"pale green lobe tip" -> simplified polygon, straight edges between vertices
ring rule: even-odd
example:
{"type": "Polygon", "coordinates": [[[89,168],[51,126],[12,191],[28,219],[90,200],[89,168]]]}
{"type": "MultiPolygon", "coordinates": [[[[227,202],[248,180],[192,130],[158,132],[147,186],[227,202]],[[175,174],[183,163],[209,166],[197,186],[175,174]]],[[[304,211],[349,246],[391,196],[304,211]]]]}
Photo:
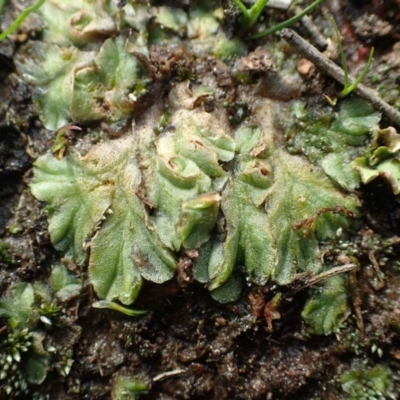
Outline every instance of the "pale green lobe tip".
{"type": "Polygon", "coordinates": [[[215,300],[221,303],[227,303],[237,301],[240,296],[242,289],[242,283],[240,277],[236,275],[230,275],[227,281],[221,286],[211,291],[210,292],[211,297],[215,300]]]}
{"type": "Polygon", "coordinates": [[[36,173],[31,185],[32,191],[37,198],[47,202],[52,208],[49,218],[49,231],[55,246],[66,253],[71,259],[81,265],[87,257],[84,246],[91,245],[89,276],[99,296],[111,300],[118,299],[124,304],[131,304],[137,296],[143,277],[160,283],[172,277],[176,262],[172,255],[153,232],[151,224],[146,225],[147,216],[143,203],[136,197],[134,185],[138,178],[138,172],[135,162],[128,157],[133,138],[128,137],[116,141],[104,143],[94,148],[83,158],[73,152],[61,160],[49,155],[43,157],[36,162],[36,173]],[[106,213],[110,208],[114,213],[106,213]]]}
{"type": "MultiPolygon", "coordinates": [[[[396,396],[394,393],[394,377],[393,372],[386,364],[378,365],[368,368],[366,365],[359,368],[352,368],[346,371],[341,375],[340,380],[343,391],[350,395],[351,399],[361,398],[366,391],[365,388],[367,382],[368,392],[372,398],[390,398],[395,400],[396,396]]],[[[376,345],[371,345],[372,349],[376,345]]]]}
{"type": "Polygon", "coordinates": [[[11,286],[7,291],[7,292],[0,300],[0,315],[5,317],[10,327],[13,329],[24,327],[25,328],[31,328],[35,325],[34,316],[32,310],[34,302],[34,287],[30,284],[21,282],[11,286]]]}
{"type": "Polygon", "coordinates": [[[317,289],[315,295],[308,300],[302,312],[302,318],[308,323],[310,331],[316,334],[323,334],[328,335],[337,331],[341,324],[347,317],[350,313],[350,308],[348,298],[348,291],[346,278],[342,275],[337,275],[325,280],[321,289],[317,289]]]}
{"type": "Polygon", "coordinates": [[[341,153],[332,153],[325,156],[321,163],[321,166],[326,174],[340,185],[340,186],[349,190],[353,190],[357,188],[360,183],[360,179],[357,173],[351,168],[349,166],[350,161],[348,155],[341,153]]]}
{"type": "Polygon", "coordinates": [[[376,129],[374,133],[374,140],[372,144],[372,149],[367,154],[352,161],[351,165],[354,170],[358,172],[363,183],[368,184],[373,180],[380,176],[387,180],[391,186],[394,194],[396,195],[400,193],[400,162],[398,154],[400,149],[400,134],[398,134],[394,128],[390,127],[385,129],[376,129]]]}
{"type": "Polygon", "coordinates": [[[318,239],[334,238],[338,228],[347,225],[348,219],[345,213],[334,213],[327,210],[340,206],[352,212],[356,211],[359,205],[358,199],[354,196],[344,195],[336,189],[333,183],[324,175],[322,170],[313,166],[300,157],[294,156],[281,152],[276,152],[273,157],[276,168],[275,182],[271,189],[271,193],[267,201],[267,208],[278,250],[278,273],[277,278],[279,283],[287,283],[289,278],[296,271],[302,271],[309,270],[316,274],[320,268],[318,239]],[[294,229],[294,224],[315,216],[315,221],[306,232],[294,229]],[[282,240],[278,235],[282,235],[287,240],[282,240]],[[317,214],[324,209],[328,211],[317,214]]]}
{"type": "MultiPolygon", "coordinates": [[[[157,153],[152,155],[153,163],[157,168],[155,173],[148,171],[146,185],[149,191],[149,198],[154,206],[154,212],[151,218],[162,241],[169,248],[178,250],[182,247],[187,248],[197,248],[209,239],[209,235],[213,228],[217,219],[220,195],[214,192],[217,188],[215,182],[219,179],[224,180],[226,176],[222,162],[231,160],[234,156],[235,143],[227,132],[229,128],[212,114],[196,109],[192,111],[181,109],[171,114],[171,123],[177,128],[173,131],[167,132],[159,138],[156,143],[157,153]]],[[[201,90],[196,90],[194,94],[186,90],[186,83],[176,86],[170,97],[171,104],[186,103],[184,92],[189,99],[193,99],[201,90]]]]}
{"type": "Polygon", "coordinates": [[[200,176],[200,170],[195,163],[180,156],[175,157],[171,157],[169,160],[159,159],[159,172],[173,184],[178,187],[185,189],[189,189],[194,188],[200,176]]]}
{"type": "Polygon", "coordinates": [[[134,195],[130,198],[123,193],[118,191],[119,201],[113,205],[114,213],[108,217],[104,224],[92,241],[89,274],[91,280],[99,296],[108,300],[119,299],[122,303],[127,305],[133,303],[140,289],[143,277],[154,282],[161,283],[173,277],[176,262],[173,257],[163,245],[156,235],[151,232],[145,222],[147,217],[143,206],[134,195]]]}
{"type": "Polygon", "coordinates": [[[119,375],[116,379],[113,386],[112,393],[112,400],[116,400],[127,399],[135,400],[142,394],[146,393],[147,387],[145,383],[138,381],[136,377],[127,376],[119,375]]]}
{"type": "Polygon", "coordinates": [[[110,207],[113,188],[111,184],[100,185],[101,180],[81,166],[78,154],[73,153],[60,160],[51,155],[47,155],[37,160],[35,164],[36,171],[35,176],[31,184],[32,193],[40,200],[47,202],[53,210],[50,215],[49,229],[52,241],[56,248],[66,253],[66,256],[79,264],[83,263],[86,257],[84,246],[94,227],[101,219],[106,210],[110,207]],[[64,193],[61,198],[56,192],[64,193]],[[88,192],[93,196],[87,196],[88,192]]]}
{"type": "Polygon", "coordinates": [[[357,159],[353,161],[352,165],[354,169],[358,171],[361,177],[363,183],[367,184],[379,176],[381,176],[387,180],[390,184],[395,195],[400,194],[400,161],[397,159],[391,159],[384,161],[373,167],[369,165],[367,157],[363,157],[357,159]]]}
{"type": "Polygon", "coordinates": [[[313,274],[318,273],[322,267],[320,259],[319,240],[334,237],[338,228],[346,225],[347,216],[328,212],[318,215],[319,211],[325,208],[329,210],[339,206],[354,212],[359,205],[355,197],[342,195],[320,169],[313,166],[300,157],[292,156],[278,149],[268,161],[272,166],[267,168],[265,160],[254,158],[265,170],[261,182],[248,179],[248,159],[246,155],[243,170],[238,169],[234,178],[230,180],[222,198],[222,209],[226,223],[226,238],[224,243],[217,243],[210,249],[201,253],[195,268],[196,273],[203,277],[206,270],[209,281],[209,289],[214,290],[225,283],[238,263],[243,262],[249,279],[261,286],[271,279],[283,285],[291,283],[298,272],[309,271],[313,274]],[[306,233],[293,227],[296,223],[315,216],[315,222],[306,233]],[[313,189],[318,186],[318,191],[313,189]]]}
{"type": "MultiPolygon", "coordinates": [[[[351,191],[360,185],[360,176],[350,166],[351,162],[362,155],[372,138],[380,118],[380,113],[374,111],[370,105],[358,98],[348,98],[340,102],[340,108],[338,113],[333,113],[331,109],[320,107],[307,114],[305,110],[297,111],[298,119],[289,130],[291,150],[299,151],[303,154],[315,165],[321,166],[326,174],[346,190],[351,191]]],[[[298,110],[301,104],[293,107],[298,110]]]]}
{"type": "Polygon", "coordinates": [[[235,137],[236,147],[237,151],[243,154],[248,153],[254,148],[260,139],[261,133],[259,129],[255,129],[250,126],[245,126],[238,129],[235,133],[235,137]]]}
{"type": "Polygon", "coordinates": [[[158,7],[158,12],[156,18],[156,22],[164,28],[170,29],[182,35],[184,34],[188,21],[187,14],[182,10],[178,8],[166,7],[158,7]]]}
{"type": "Polygon", "coordinates": [[[61,265],[57,265],[53,267],[49,282],[50,287],[54,292],[56,297],[61,301],[66,301],[75,296],[79,294],[82,286],[79,278],[75,277],[69,272],[65,266],[61,265]]]}
{"type": "Polygon", "coordinates": [[[77,123],[86,123],[105,119],[111,123],[127,119],[136,106],[129,96],[141,79],[139,75],[139,67],[137,59],[126,51],[124,38],[120,37],[115,39],[110,38],[105,41],[98,51],[84,51],[73,48],[62,48],[55,44],[44,43],[40,42],[32,50],[33,56],[30,60],[17,63],[19,71],[29,81],[35,85],[40,85],[41,89],[35,92],[35,101],[41,111],[41,117],[46,129],[55,130],[73,121],[77,123]]]}
{"type": "Polygon", "coordinates": [[[29,358],[26,366],[26,370],[28,381],[36,385],[40,385],[45,379],[47,375],[48,367],[48,357],[39,355],[34,355],[29,358]]]}
{"type": "Polygon", "coordinates": [[[215,194],[206,194],[185,202],[182,205],[182,213],[180,225],[178,228],[178,232],[181,240],[185,248],[197,248],[209,239],[210,233],[215,225],[217,219],[221,197],[219,194],[213,193],[215,194]]]}
{"type": "Polygon", "coordinates": [[[271,183],[272,170],[269,164],[261,160],[253,160],[243,165],[243,169],[242,180],[255,188],[266,189],[270,187],[271,183]]]}

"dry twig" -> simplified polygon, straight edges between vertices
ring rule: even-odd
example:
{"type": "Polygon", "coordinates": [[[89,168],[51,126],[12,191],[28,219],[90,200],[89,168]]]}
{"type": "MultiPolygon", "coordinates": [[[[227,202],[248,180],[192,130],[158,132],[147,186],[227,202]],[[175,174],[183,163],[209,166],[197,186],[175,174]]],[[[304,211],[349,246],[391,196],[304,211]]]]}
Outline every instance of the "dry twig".
{"type": "MultiPolygon", "coordinates": [[[[304,57],[312,62],[319,68],[339,82],[343,84],[346,82],[345,73],[340,67],[326,57],[319,51],[291,29],[283,29],[281,32],[281,37],[286,41],[304,57]]],[[[367,87],[360,83],[354,90],[355,93],[369,102],[370,102],[373,107],[386,115],[386,117],[398,126],[400,126],[400,112],[382,99],[377,92],[367,87]]],[[[349,78],[348,80],[351,85],[354,81],[354,78],[349,78]]]]}

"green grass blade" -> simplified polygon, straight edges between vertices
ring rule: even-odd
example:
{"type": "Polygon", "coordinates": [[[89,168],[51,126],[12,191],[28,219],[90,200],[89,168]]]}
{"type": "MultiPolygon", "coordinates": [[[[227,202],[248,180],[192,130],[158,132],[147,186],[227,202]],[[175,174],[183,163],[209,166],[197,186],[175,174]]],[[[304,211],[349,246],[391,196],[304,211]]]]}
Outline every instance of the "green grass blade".
{"type": "Polygon", "coordinates": [[[339,97],[344,97],[351,93],[361,82],[365,77],[369,71],[373,62],[374,48],[372,48],[369,55],[368,61],[359,77],[350,85],[349,85],[347,81],[347,84],[339,95],[339,97]]]}
{"type": "Polygon", "coordinates": [[[5,6],[7,2],[7,0],[0,0],[0,16],[2,16],[4,9],[5,6]]]}
{"type": "Polygon", "coordinates": [[[348,68],[346,59],[341,39],[341,35],[337,24],[335,20],[332,17],[332,22],[334,27],[337,38],[337,43],[341,61],[342,67],[345,75],[344,90],[346,90],[349,85],[349,79],[348,68]]]}
{"type": "MultiPolygon", "coordinates": [[[[0,33],[0,41],[4,40],[5,38],[17,30],[22,23],[29,14],[39,9],[43,4],[45,0],[39,0],[38,2],[31,6],[23,10],[18,16],[9,28],[5,30],[1,35],[0,33]]],[[[3,6],[4,8],[4,3],[3,6]]]]}
{"type": "Polygon", "coordinates": [[[244,24],[248,24],[250,21],[249,11],[246,7],[242,2],[241,0],[232,0],[233,3],[238,7],[242,14],[243,25],[244,24]]]}
{"type": "Polygon", "coordinates": [[[269,0],[257,0],[255,3],[248,12],[249,18],[249,24],[250,26],[254,24],[257,20],[262,11],[263,11],[269,0]]]}
{"type": "Polygon", "coordinates": [[[285,28],[295,23],[301,19],[304,16],[309,13],[320,4],[321,4],[323,0],[315,0],[315,1],[298,14],[287,20],[275,25],[268,29],[257,34],[252,36],[251,38],[254,39],[260,38],[268,35],[285,28]]]}

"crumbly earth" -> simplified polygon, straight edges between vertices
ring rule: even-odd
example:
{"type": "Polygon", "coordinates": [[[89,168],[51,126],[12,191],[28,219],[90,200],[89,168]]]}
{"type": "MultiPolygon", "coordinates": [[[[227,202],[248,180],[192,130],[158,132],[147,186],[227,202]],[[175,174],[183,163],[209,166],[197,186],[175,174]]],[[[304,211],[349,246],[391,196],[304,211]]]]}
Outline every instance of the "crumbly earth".
{"type": "MultiPolygon", "coordinates": [[[[161,285],[146,283],[134,308],[150,310],[144,317],[132,318],[111,310],[94,309],[90,306],[96,297],[86,282],[86,271],[81,272],[84,287],[80,296],[63,305],[63,315],[54,327],[42,327],[55,349],[73,360],[72,368],[65,377],[56,371],[63,357],[55,357],[44,382],[40,385],[30,385],[28,395],[24,394],[20,398],[76,399],[110,399],[112,388],[119,376],[127,375],[147,385],[147,393],[141,395],[140,399],[299,399],[351,399],[342,389],[340,376],[349,369],[368,368],[384,364],[394,372],[392,398],[400,398],[399,374],[400,346],[398,335],[400,327],[400,276],[398,236],[400,232],[400,207],[387,182],[379,179],[363,187],[358,194],[362,202],[363,216],[355,228],[351,244],[359,254],[360,270],[352,276],[352,314],[336,335],[316,336],[309,333],[301,315],[308,289],[292,287],[284,288],[278,315],[270,301],[277,292],[274,287],[247,286],[238,302],[223,305],[213,300],[201,285],[193,281],[189,265],[182,263],[177,279],[161,285]],[[384,252],[385,240],[391,240],[390,252],[384,252]],[[380,282],[376,268],[381,269],[385,276],[380,282]]],[[[10,285],[21,281],[33,283],[48,280],[52,266],[62,258],[51,246],[42,204],[33,198],[28,188],[33,160],[53,146],[54,134],[42,128],[32,103],[31,89],[14,73],[13,58],[30,33],[35,31],[37,22],[33,17],[16,35],[0,44],[0,224],[0,238],[7,251],[0,251],[0,293],[4,293],[10,285]]],[[[329,4],[344,36],[344,45],[349,57],[351,70],[356,70],[358,64],[369,55],[363,50],[373,43],[376,47],[376,74],[382,96],[386,93],[388,101],[398,107],[400,67],[398,60],[400,29],[399,1],[338,1],[330,0],[329,4]]],[[[331,93],[336,85],[329,79],[306,69],[302,87],[291,93],[278,92],[282,100],[296,96],[307,96],[311,102],[322,102],[321,92],[331,93]]],[[[213,67],[227,92],[235,90],[236,83],[230,78],[225,65],[218,59],[213,67]]],[[[25,2],[12,1],[1,26],[7,26],[25,2]]],[[[204,65],[196,65],[196,74],[210,79],[210,63],[204,59],[204,65]]],[[[7,337],[6,319],[0,319],[0,341],[7,337]]],[[[251,95],[265,95],[257,85],[264,77],[257,78],[251,95]]],[[[81,135],[74,138],[83,149],[89,145],[81,135]]],[[[160,97],[167,91],[166,86],[153,88],[160,97]]],[[[185,8],[187,1],[171,1],[176,6],[185,8]]],[[[74,266],[65,261],[67,267],[74,271],[74,266]]],[[[0,398],[11,398],[1,393],[0,398]]]]}

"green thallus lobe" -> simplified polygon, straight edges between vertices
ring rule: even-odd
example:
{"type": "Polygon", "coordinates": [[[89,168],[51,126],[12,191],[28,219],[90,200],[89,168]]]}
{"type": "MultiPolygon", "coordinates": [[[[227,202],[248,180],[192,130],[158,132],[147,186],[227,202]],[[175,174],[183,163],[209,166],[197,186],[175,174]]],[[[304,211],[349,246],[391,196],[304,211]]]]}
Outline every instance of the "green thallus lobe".
{"type": "MultiPolygon", "coordinates": [[[[194,278],[206,285],[215,299],[224,302],[238,299],[243,272],[250,282],[260,285],[270,283],[289,285],[304,273],[319,277],[335,267],[335,262],[325,266],[320,256],[338,240],[357,212],[359,201],[351,192],[360,182],[359,175],[349,167],[352,160],[362,155],[369,135],[380,118],[369,109],[358,115],[358,104],[344,102],[338,115],[330,109],[329,121],[335,121],[328,131],[325,117],[321,117],[320,130],[309,132],[312,117],[306,116],[302,122],[306,127],[286,144],[282,140],[283,132],[274,126],[288,114],[281,105],[258,97],[250,112],[251,118],[233,129],[225,109],[219,106],[215,93],[220,89],[181,81],[170,91],[167,101],[161,101],[148,111],[137,126],[119,139],[102,142],[83,156],[72,148],[60,160],[49,154],[38,158],[31,187],[34,195],[46,203],[52,242],[65,256],[81,266],[88,262],[89,278],[104,306],[115,308],[116,300],[127,306],[135,301],[144,280],[162,283],[172,278],[183,256],[192,263],[194,278]],[[204,111],[205,98],[214,100],[213,110],[204,111]],[[158,122],[168,109],[167,127],[158,122]],[[322,139],[333,145],[328,155],[322,139]],[[363,150],[355,151],[352,146],[361,146],[363,150]]],[[[30,82],[41,87],[36,98],[44,125],[50,129],[59,129],[72,121],[82,124],[105,121],[113,127],[127,129],[126,121],[133,113],[145,85],[143,69],[134,54],[141,52],[152,63],[146,31],[148,23],[162,23],[152,41],[162,47],[172,34],[176,41],[186,34],[189,53],[200,60],[206,55],[236,54],[245,49],[243,43],[227,39],[217,18],[210,12],[194,7],[187,13],[163,7],[154,21],[145,5],[127,5],[123,13],[119,9],[101,10],[85,2],[79,3],[89,20],[81,20],[76,8],[66,7],[67,18],[55,24],[62,13],[56,3],[47,3],[42,10],[49,28],[43,36],[47,42],[34,43],[33,58],[19,63],[19,69],[30,82]],[[137,33],[128,39],[115,35],[121,19],[137,33]],[[103,42],[90,42],[90,37],[111,36],[103,42]],[[59,26],[65,27],[66,35],[59,26]]],[[[309,306],[304,316],[310,324],[317,320],[315,331],[326,333],[335,330],[348,311],[345,278],[324,289],[326,293],[309,306]],[[341,299],[329,312],[329,299],[333,294],[341,299]],[[328,312],[331,318],[321,322],[319,309],[328,312]]],[[[60,130],[58,147],[63,147],[60,130]]]]}
{"type": "Polygon", "coordinates": [[[239,292],[229,285],[237,285],[232,279],[244,264],[249,280],[262,285],[270,281],[285,284],[291,283],[299,272],[307,271],[314,275],[321,271],[320,241],[334,239],[338,228],[348,226],[348,215],[357,210],[358,202],[354,196],[341,194],[322,172],[300,157],[291,155],[274,144],[273,134],[245,124],[232,133],[221,112],[207,113],[198,108],[186,110],[183,104],[194,104],[189,99],[194,96],[183,82],[170,93],[171,109],[170,122],[176,128],[157,137],[151,124],[145,125],[126,137],[96,146],[83,158],[73,151],[59,161],[49,154],[36,161],[35,175],[31,188],[36,197],[49,203],[49,229],[54,245],[80,265],[86,260],[86,253],[82,244],[90,238],[89,276],[99,296],[109,301],[118,300],[128,305],[134,301],[144,278],[160,283],[171,278],[177,266],[180,249],[198,249],[199,257],[195,260],[195,278],[206,284],[219,301],[232,301],[239,292]],[[227,284],[235,296],[217,294],[216,290],[227,284]],[[146,209],[144,199],[152,209],[151,215],[146,209]]]}

